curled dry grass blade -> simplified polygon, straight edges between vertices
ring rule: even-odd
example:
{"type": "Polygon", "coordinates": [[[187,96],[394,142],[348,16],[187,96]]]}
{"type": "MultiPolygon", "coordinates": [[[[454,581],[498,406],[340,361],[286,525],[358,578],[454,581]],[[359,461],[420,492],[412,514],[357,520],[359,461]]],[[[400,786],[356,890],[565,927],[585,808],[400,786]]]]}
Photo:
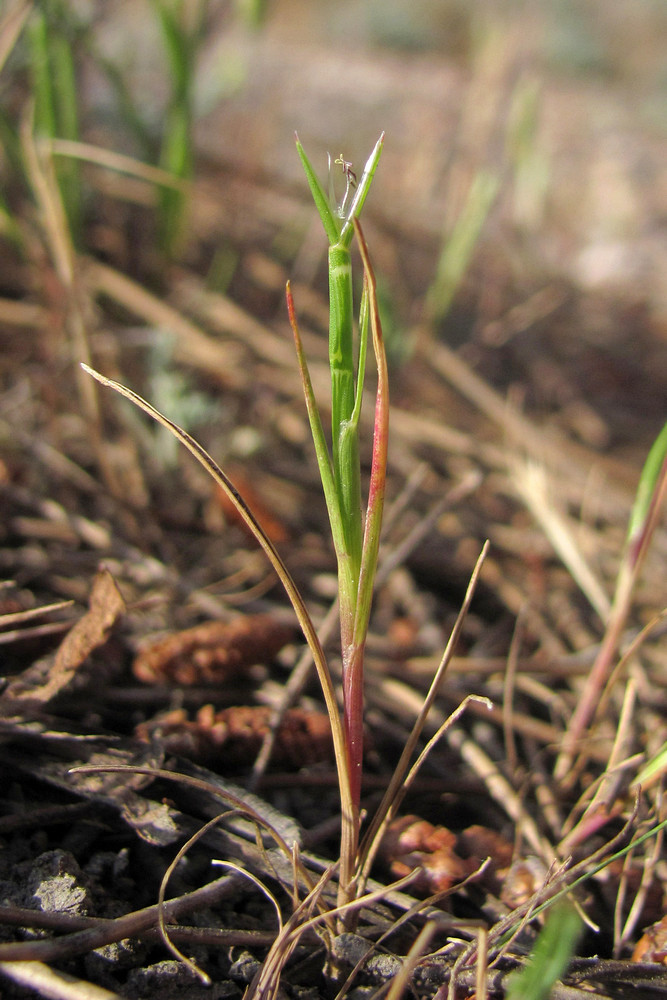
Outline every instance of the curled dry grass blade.
{"type": "MultiPolygon", "coordinates": [[[[165,897],[168,884],[171,876],[180,862],[190,850],[194,844],[226,817],[230,815],[228,811],[213,818],[209,821],[191,837],[186,842],[179,850],[168,867],[161,881],[158,898],[158,926],[161,938],[166,948],[196,976],[206,985],[210,986],[212,982],[209,976],[192,960],[187,957],[172,941],[165,919],[165,897]]],[[[262,892],[272,905],[277,915],[278,931],[282,929],[282,917],[278,903],[275,897],[265,885],[252,873],[231,861],[227,860],[213,860],[212,864],[225,867],[238,873],[251,882],[262,892]]]]}
{"type": "Polygon", "coordinates": [[[348,830],[356,824],[350,789],[347,750],[332,680],[326,659],[315,628],[302,597],[280,555],[250,509],[224,472],[199,443],[186,432],[158,411],[140,396],[121,384],[105,377],[84,364],[83,369],[104,386],[108,386],[132,402],[173,434],[192,454],[229,498],[239,515],[257,540],[277,574],[294,609],[313,657],[322,689],[331,726],[341,800],[341,813],[343,829],[348,830]]]}
{"type": "Polygon", "coordinates": [[[244,1000],[262,1000],[276,995],[279,985],[280,976],[286,962],[306,932],[317,928],[332,917],[338,918],[341,926],[347,926],[349,915],[354,915],[364,908],[372,906],[385,898],[391,893],[403,889],[416,879],[419,870],[413,871],[395,882],[351,900],[331,910],[311,916],[312,912],[323,890],[331,879],[333,872],[333,865],[322,876],[318,883],[285,925],[281,933],[272,947],[262,968],[255,982],[249,989],[244,1000]]]}
{"type": "MultiPolygon", "coordinates": [[[[188,785],[224,801],[239,813],[245,815],[256,827],[265,830],[285,856],[291,859],[293,855],[291,847],[280,832],[245,799],[228,790],[194,776],[147,766],[100,764],[96,765],[79,765],[71,768],[69,774],[87,774],[96,772],[144,775],[153,779],[159,779],[188,785]]],[[[308,885],[312,885],[306,869],[301,869],[300,873],[308,885]]]]}

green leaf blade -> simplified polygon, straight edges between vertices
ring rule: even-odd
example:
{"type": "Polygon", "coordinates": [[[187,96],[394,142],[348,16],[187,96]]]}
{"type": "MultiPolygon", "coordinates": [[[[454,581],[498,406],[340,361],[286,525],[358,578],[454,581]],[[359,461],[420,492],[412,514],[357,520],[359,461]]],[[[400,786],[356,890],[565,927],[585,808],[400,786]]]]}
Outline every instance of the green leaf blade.
{"type": "Polygon", "coordinates": [[[297,135],[295,135],[297,151],[304,169],[311,193],[325,230],[328,241],[332,245],[338,242],[340,235],[340,225],[334,214],[328,198],[309,160],[297,135]]]}

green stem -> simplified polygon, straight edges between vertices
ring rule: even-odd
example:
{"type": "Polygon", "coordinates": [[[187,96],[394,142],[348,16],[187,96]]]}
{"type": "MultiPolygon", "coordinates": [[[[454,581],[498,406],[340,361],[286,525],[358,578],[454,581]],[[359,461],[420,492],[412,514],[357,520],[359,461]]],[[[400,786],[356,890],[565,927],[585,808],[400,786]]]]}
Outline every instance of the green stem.
{"type": "Polygon", "coordinates": [[[332,446],[334,478],[346,544],[346,554],[350,564],[349,571],[357,583],[360,565],[362,533],[360,469],[358,429],[351,419],[355,410],[355,364],[351,256],[349,250],[339,243],[329,248],[329,281],[330,303],[329,351],[332,400],[332,446]]]}

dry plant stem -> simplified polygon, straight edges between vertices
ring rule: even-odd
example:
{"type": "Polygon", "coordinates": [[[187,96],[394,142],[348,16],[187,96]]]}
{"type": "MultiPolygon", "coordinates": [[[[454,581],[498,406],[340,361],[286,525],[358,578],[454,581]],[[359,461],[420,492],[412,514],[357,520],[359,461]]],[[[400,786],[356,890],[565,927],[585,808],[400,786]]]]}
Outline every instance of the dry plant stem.
{"type": "MultiPolygon", "coordinates": [[[[170,878],[177,866],[193,845],[230,813],[226,812],[210,820],[181,847],[168,867],[161,881],[158,899],[158,925],[160,936],[166,948],[196,976],[207,986],[211,985],[211,978],[180,950],[174,943],[171,934],[166,925],[164,910],[166,889],[170,878]]],[[[277,914],[279,930],[282,926],[282,920],[279,906],[275,898],[256,876],[230,861],[216,861],[215,864],[223,866],[234,871],[250,881],[260,889],[272,904],[277,914]]]]}
{"type": "MultiPolygon", "coordinates": [[[[20,928],[34,927],[66,934],[106,927],[115,922],[105,918],[75,916],[65,912],[53,911],[37,911],[11,905],[0,905],[0,924],[20,928]]],[[[247,946],[269,947],[275,938],[275,932],[188,926],[171,923],[169,928],[170,938],[188,943],[198,942],[227,947],[236,945],[247,946]]],[[[156,908],[155,921],[145,929],[139,929],[135,935],[150,940],[158,940],[159,932],[156,926],[157,914],[156,908]]],[[[15,948],[24,950],[22,958],[30,958],[31,941],[16,943],[15,948]]],[[[223,886],[224,879],[209,884],[217,888],[223,886]]],[[[226,895],[232,895],[236,890],[231,888],[232,878],[226,895]]],[[[125,921],[127,917],[118,917],[118,921],[125,921]]]]}
{"type": "Polygon", "coordinates": [[[614,802],[621,791],[620,786],[628,769],[628,760],[634,740],[634,727],[637,685],[631,677],[626,687],[623,704],[613,746],[604,772],[600,777],[598,786],[581,818],[559,845],[560,856],[571,853],[576,845],[586,841],[610,817],[614,802]]]}
{"type": "Polygon", "coordinates": [[[401,799],[406,776],[410,771],[410,762],[427,718],[456,647],[468,611],[474,594],[484,560],[489,548],[488,540],[483,548],[471,577],[463,603],[440,663],[402,753],[388,787],[367,831],[360,851],[359,866],[359,885],[362,890],[379,848],[383,831],[395,812],[401,799]]]}
{"type": "Polygon", "coordinates": [[[623,563],[619,575],[608,625],[596,660],[586,682],[563,740],[563,745],[554,769],[554,777],[566,787],[570,785],[569,776],[576,751],[594,717],[604,688],[612,669],[630,609],[633,593],[658,520],[662,502],[667,491],[667,457],[656,476],[655,487],[641,523],[633,526],[632,519],[623,563]]]}
{"type": "Polygon", "coordinates": [[[421,930],[404,959],[399,973],[395,976],[391,986],[386,996],[386,1000],[399,1000],[404,994],[420,959],[426,950],[437,928],[434,923],[427,923],[421,930]]]}
{"type": "MultiPolygon", "coordinates": [[[[27,960],[54,961],[87,953],[107,944],[140,935],[156,926],[158,921],[159,906],[156,904],[114,919],[96,921],[86,928],[59,938],[0,944],[0,961],[23,961],[27,960]]],[[[225,876],[200,889],[164,903],[164,918],[170,920],[198,908],[205,908],[237,892],[237,884],[233,877],[225,876]]]]}
{"type": "MultiPolygon", "coordinates": [[[[621,954],[625,945],[629,942],[639,921],[642,916],[647,897],[650,891],[663,850],[665,837],[664,839],[664,829],[658,832],[651,852],[646,858],[642,872],[640,885],[636,893],[621,933],[617,934],[615,925],[615,935],[614,953],[615,957],[621,954]]],[[[622,899],[619,899],[617,907],[618,920],[620,921],[622,914],[622,899]]],[[[660,794],[656,814],[660,816],[660,807],[662,796],[660,794]]],[[[627,867],[624,865],[624,874],[627,867]]]]}
{"type": "Polygon", "coordinates": [[[48,997],[52,1000],[122,1000],[121,995],[83,980],[77,979],[65,973],[54,970],[39,962],[32,961],[28,962],[0,962],[0,971],[10,979],[43,997],[48,997]]]}
{"type": "Polygon", "coordinates": [[[548,487],[546,469],[534,460],[521,462],[517,460],[512,463],[514,475],[513,481],[522,500],[544,532],[562,561],[603,622],[608,619],[610,608],[610,602],[602,584],[592,569],[577,542],[571,521],[555,504],[548,487]]]}
{"type": "Polygon", "coordinates": [[[334,868],[329,868],[323,874],[317,884],[297,908],[288,921],[281,929],[257,975],[246,992],[244,1000],[267,1000],[274,997],[277,993],[283,968],[298,944],[310,915],[317,904],[320,896],[331,879],[334,868]]]}
{"type": "Polygon", "coordinates": [[[513,725],[513,711],[515,684],[519,651],[523,636],[524,612],[521,608],[516,620],[509,649],[503,687],[503,702],[502,706],[503,722],[503,733],[508,773],[513,774],[517,771],[518,757],[513,725]]]}
{"type": "Polygon", "coordinates": [[[20,0],[8,9],[0,22],[0,71],[4,65],[18,38],[31,11],[31,4],[25,0],[20,0]]]}

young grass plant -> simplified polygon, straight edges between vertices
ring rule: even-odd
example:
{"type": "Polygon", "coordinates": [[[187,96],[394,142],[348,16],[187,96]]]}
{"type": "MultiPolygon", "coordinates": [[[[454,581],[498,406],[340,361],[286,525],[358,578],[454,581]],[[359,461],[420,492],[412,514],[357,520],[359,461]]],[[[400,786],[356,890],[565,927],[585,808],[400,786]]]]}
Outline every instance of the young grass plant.
{"type": "Polygon", "coordinates": [[[352,928],[360,910],[377,896],[366,892],[366,884],[383,829],[401,798],[401,785],[409,785],[433,739],[410,770],[410,762],[427,714],[450,658],[478,578],[484,551],[474,572],[463,607],[440,666],[398,768],[363,845],[359,844],[361,783],[363,760],[363,661],[376,573],[386,482],[389,410],[388,377],[377,299],[376,284],[366,241],[357,217],[363,206],[382,150],[382,135],[368,160],[358,186],[350,164],[340,158],[346,181],[345,196],[338,207],[325,194],[297,138],[297,148],[329,241],[330,322],[329,341],[331,381],[332,441],[328,447],[303,348],[291,290],[287,285],[287,305],[338,566],[343,693],[343,714],[341,719],[331,674],[318,634],[303,599],[276,548],[232,483],[205,450],[185,431],[134,392],[83,365],[88,374],[126,397],[176,437],[209,473],[233,504],[263,549],[281,581],[298,618],[319,676],[331,726],[340,794],[341,824],[337,906],[311,916],[318,903],[318,886],[311,889],[277,939],[252,996],[273,996],[282,967],[307,923],[336,921],[340,929],[352,928]],[[377,368],[373,441],[366,511],[362,513],[359,433],[367,349],[370,335],[377,368]],[[353,322],[352,274],[350,245],[355,234],[363,263],[363,286],[357,335],[353,322]]]}
{"type": "Polygon", "coordinates": [[[284,586],[308,642],[320,680],[332,728],[341,798],[340,906],[345,906],[354,896],[359,834],[359,811],[363,749],[363,658],[377,564],[385,488],[388,436],[388,380],[377,301],[375,280],[365,239],[357,219],[369,189],[382,148],[382,135],[372,153],[353,197],[349,197],[354,183],[349,164],[345,164],[347,192],[339,211],[330,204],[298,140],[296,145],[329,240],[330,312],[330,360],[332,387],[332,449],[329,453],[300,338],[291,291],[287,286],[288,307],[338,564],[341,642],[343,667],[343,723],[340,718],[330,671],[314,626],[304,602],[277,550],[223,471],[190,435],[129,389],[83,366],[96,380],[115,389],[172,432],[199,461],[228,496],[264,550],[284,586]],[[359,452],[359,430],[369,326],[378,370],[374,435],[368,503],[364,520],[361,508],[361,476],[359,452]],[[358,347],[355,351],[352,315],[352,280],[350,244],[356,232],[364,265],[364,288],[361,304],[358,347]]]}
{"type": "Polygon", "coordinates": [[[388,374],[377,301],[376,283],[366,243],[357,218],[366,198],[382,150],[383,134],[369,157],[358,185],[350,164],[341,157],[337,161],[345,172],[346,190],[339,207],[325,193],[297,137],[297,149],[329,243],[329,292],[330,300],[329,355],[331,378],[332,447],[329,453],[305,358],[289,284],[287,299],[309,417],[337,560],[343,681],[344,723],[354,818],[350,851],[356,857],[363,754],[363,659],[376,570],[385,491],[389,410],[388,374]],[[369,321],[377,368],[377,389],[371,475],[365,522],[362,516],[359,430],[367,349],[369,321]],[[353,320],[353,293],[350,245],[356,231],[363,262],[364,284],[360,311],[358,348],[355,352],[353,320]]]}

